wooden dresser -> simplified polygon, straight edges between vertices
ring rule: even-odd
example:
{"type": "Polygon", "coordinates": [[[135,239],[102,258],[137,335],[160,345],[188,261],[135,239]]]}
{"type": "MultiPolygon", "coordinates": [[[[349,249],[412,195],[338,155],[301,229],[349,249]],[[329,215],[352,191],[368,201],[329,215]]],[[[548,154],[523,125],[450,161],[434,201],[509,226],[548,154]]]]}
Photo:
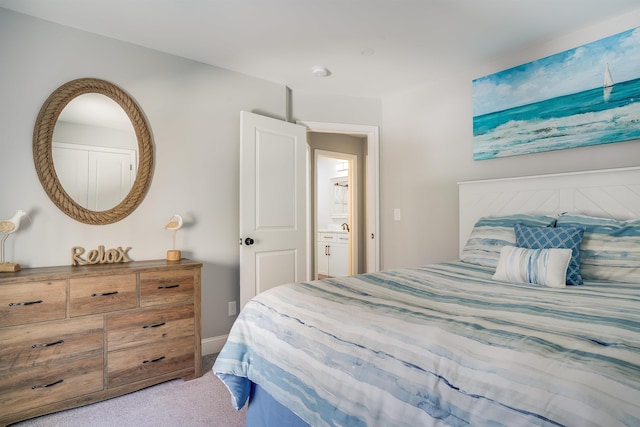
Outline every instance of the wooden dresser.
{"type": "Polygon", "coordinates": [[[171,262],[159,260],[85,266],[68,266],[25,269],[18,272],[0,274],[0,426],[35,416],[92,403],[134,391],[174,378],[192,379],[200,376],[201,336],[200,329],[201,263],[186,260],[171,262]]]}

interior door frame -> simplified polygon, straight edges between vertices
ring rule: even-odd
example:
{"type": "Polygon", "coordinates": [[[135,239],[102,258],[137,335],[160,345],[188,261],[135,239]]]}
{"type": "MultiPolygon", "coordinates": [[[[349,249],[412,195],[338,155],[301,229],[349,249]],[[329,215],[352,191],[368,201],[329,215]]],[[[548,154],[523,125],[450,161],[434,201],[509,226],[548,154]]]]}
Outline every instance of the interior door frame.
{"type": "MultiPolygon", "coordinates": [[[[301,125],[306,127],[308,132],[327,133],[346,134],[365,138],[367,146],[366,163],[366,223],[363,231],[368,235],[367,241],[366,272],[380,271],[380,220],[379,179],[380,171],[379,148],[379,130],[377,126],[307,121],[296,121],[301,125]]],[[[310,245],[314,240],[309,226],[308,241],[310,245]]]]}

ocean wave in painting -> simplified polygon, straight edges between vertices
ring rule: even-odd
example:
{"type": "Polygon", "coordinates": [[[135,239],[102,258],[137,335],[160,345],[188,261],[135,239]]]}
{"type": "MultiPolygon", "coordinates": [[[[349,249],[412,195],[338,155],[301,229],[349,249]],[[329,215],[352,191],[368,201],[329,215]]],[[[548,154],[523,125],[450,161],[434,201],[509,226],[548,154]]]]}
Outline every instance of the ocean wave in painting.
{"type": "Polygon", "coordinates": [[[613,87],[618,94],[610,100],[603,100],[603,89],[586,91],[582,93],[559,98],[474,118],[474,142],[473,159],[478,160],[533,153],[542,151],[564,149],[636,139],[640,138],[640,78],[632,82],[624,82],[621,87],[613,87]],[[586,102],[589,97],[599,96],[598,102],[586,102]]]}

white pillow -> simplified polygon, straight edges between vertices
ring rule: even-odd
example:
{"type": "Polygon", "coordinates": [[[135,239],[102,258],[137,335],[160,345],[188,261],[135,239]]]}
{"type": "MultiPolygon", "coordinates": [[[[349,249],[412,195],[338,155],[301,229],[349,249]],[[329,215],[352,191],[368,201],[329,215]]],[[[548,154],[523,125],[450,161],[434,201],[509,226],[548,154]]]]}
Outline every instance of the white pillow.
{"type": "Polygon", "coordinates": [[[500,252],[500,256],[496,270],[492,278],[499,281],[504,281],[512,283],[525,283],[541,285],[549,287],[560,288],[566,287],[566,274],[572,253],[571,249],[561,249],[557,248],[545,249],[531,249],[509,246],[504,246],[500,252]]]}

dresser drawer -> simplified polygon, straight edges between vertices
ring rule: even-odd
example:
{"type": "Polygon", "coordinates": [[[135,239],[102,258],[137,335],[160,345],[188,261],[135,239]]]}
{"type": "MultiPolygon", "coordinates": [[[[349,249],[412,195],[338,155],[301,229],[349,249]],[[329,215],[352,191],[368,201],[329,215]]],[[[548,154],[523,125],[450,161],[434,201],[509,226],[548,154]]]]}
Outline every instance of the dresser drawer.
{"type": "Polygon", "coordinates": [[[192,271],[180,270],[176,271],[141,272],[140,276],[140,288],[141,290],[140,303],[142,307],[147,306],[171,303],[189,303],[193,302],[194,288],[194,276],[192,271]]]}
{"type": "Polygon", "coordinates": [[[192,305],[173,306],[165,308],[155,308],[120,314],[107,315],[107,347],[108,351],[116,350],[171,340],[177,338],[194,335],[194,309],[192,305]]]}
{"type": "Polygon", "coordinates": [[[136,274],[123,274],[121,275],[88,277],[73,279],[70,280],[70,305],[69,309],[71,317],[134,308],[137,306],[136,284],[136,274]]]}
{"type": "Polygon", "coordinates": [[[348,244],[349,238],[349,236],[345,234],[337,234],[336,237],[336,243],[339,243],[348,244]]]}
{"type": "Polygon", "coordinates": [[[337,241],[337,233],[324,232],[320,232],[317,237],[319,241],[328,242],[332,242],[337,241]]]}
{"type": "Polygon", "coordinates": [[[66,280],[48,281],[0,285],[0,327],[54,320],[66,318],[66,280]]]}
{"type": "Polygon", "coordinates": [[[190,368],[194,369],[195,345],[195,338],[191,336],[117,351],[110,351],[107,356],[108,360],[107,386],[111,388],[153,377],[190,368]]]}
{"type": "Polygon", "coordinates": [[[96,356],[58,364],[49,364],[15,372],[0,375],[0,414],[11,414],[101,390],[103,389],[103,356],[96,356]]]}
{"type": "Polygon", "coordinates": [[[0,329],[0,376],[7,371],[15,369],[31,368],[38,365],[54,363],[72,359],[97,355],[103,355],[104,343],[104,322],[102,316],[83,319],[65,320],[43,324],[18,326],[10,328],[0,329]]]}

